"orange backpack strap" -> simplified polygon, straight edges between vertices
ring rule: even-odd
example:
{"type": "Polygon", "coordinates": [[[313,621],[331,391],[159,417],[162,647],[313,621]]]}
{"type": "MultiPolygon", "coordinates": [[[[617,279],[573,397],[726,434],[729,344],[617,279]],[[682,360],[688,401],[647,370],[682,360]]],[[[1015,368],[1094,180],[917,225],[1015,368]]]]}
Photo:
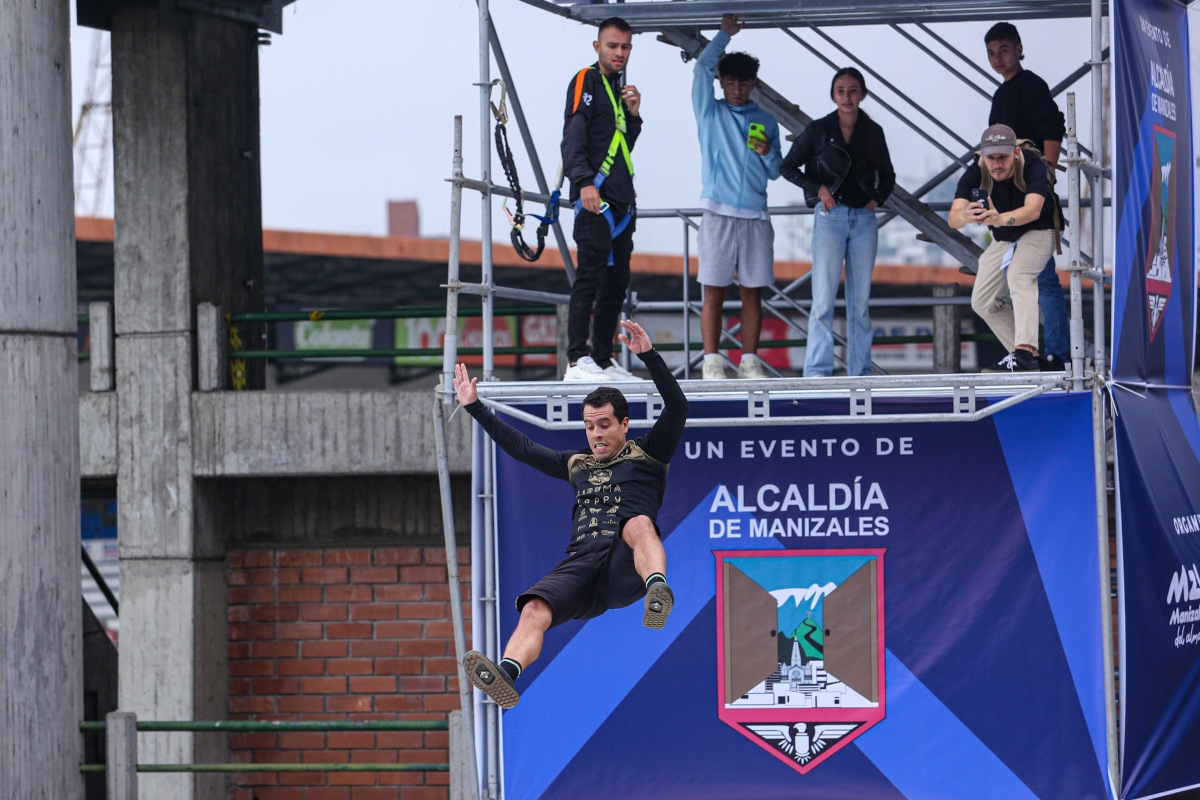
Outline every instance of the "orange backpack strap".
{"type": "Polygon", "coordinates": [[[573,96],[573,102],[572,113],[577,112],[582,95],[586,75],[591,67],[582,69],[578,72],[575,80],[575,84],[573,96]]]}

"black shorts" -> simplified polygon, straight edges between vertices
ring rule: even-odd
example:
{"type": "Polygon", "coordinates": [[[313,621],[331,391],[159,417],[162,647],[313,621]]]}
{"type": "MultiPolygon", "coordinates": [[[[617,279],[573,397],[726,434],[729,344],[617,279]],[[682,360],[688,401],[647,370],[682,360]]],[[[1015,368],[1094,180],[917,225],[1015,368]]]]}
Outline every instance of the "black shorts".
{"type": "Polygon", "coordinates": [[[622,608],[632,604],[646,595],[646,588],[634,565],[632,548],[618,535],[587,540],[543,578],[520,595],[515,602],[519,612],[534,596],[548,602],[552,610],[552,626],[560,625],[572,619],[589,619],[600,615],[611,608],[622,608]]]}

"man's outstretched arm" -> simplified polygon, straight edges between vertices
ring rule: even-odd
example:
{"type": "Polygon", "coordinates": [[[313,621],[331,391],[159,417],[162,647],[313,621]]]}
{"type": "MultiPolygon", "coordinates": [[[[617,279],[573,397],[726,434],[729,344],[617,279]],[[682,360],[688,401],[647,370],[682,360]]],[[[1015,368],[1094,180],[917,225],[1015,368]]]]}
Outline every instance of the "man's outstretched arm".
{"type": "Polygon", "coordinates": [[[631,351],[639,356],[649,371],[657,389],[664,401],[664,408],[644,441],[646,452],[663,463],[669,462],[683,433],[689,411],[689,403],[685,395],[659,353],[653,349],[649,337],[638,324],[624,319],[621,323],[627,333],[620,334],[620,339],[631,351]]]}
{"type": "Polygon", "coordinates": [[[565,459],[570,456],[537,443],[524,434],[499,419],[478,399],[477,380],[469,377],[466,366],[460,362],[455,366],[454,387],[460,404],[481,426],[488,435],[511,457],[540,471],[551,477],[565,479],[569,478],[565,459]]]}

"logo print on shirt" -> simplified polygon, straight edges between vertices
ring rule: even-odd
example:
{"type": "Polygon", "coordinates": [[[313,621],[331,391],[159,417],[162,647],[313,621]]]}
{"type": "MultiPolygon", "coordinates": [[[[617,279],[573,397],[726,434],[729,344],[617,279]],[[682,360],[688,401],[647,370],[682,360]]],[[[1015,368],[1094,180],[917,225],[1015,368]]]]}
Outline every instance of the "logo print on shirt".
{"type": "Polygon", "coordinates": [[[586,92],[582,94],[582,99],[584,104],[590,106],[592,99],[592,95],[586,92]]]}

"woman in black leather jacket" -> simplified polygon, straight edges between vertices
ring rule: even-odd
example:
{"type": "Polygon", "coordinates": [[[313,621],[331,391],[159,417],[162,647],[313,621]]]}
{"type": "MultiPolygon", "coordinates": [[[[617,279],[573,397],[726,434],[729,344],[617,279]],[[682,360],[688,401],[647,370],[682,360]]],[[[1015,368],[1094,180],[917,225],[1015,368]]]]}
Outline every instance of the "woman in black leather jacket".
{"type": "Polygon", "coordinates": [[[896,181],[883,129],[858,107],[868,94],[862,74],[851,66],[835,73],[830,94],[838,109],[806,127],[793,144],[780,169],[783,177],[804,189],[807,205],[818,208],[814,216],[812,294],[804,377],[830,376],[833,371],[832,310],[844,262],[846,277],[847,335],[846,371],[850,376],[870,374],[873,331],[869,317],[870,285],[877,247],[875,209],[889,198],[896,181]]]}

